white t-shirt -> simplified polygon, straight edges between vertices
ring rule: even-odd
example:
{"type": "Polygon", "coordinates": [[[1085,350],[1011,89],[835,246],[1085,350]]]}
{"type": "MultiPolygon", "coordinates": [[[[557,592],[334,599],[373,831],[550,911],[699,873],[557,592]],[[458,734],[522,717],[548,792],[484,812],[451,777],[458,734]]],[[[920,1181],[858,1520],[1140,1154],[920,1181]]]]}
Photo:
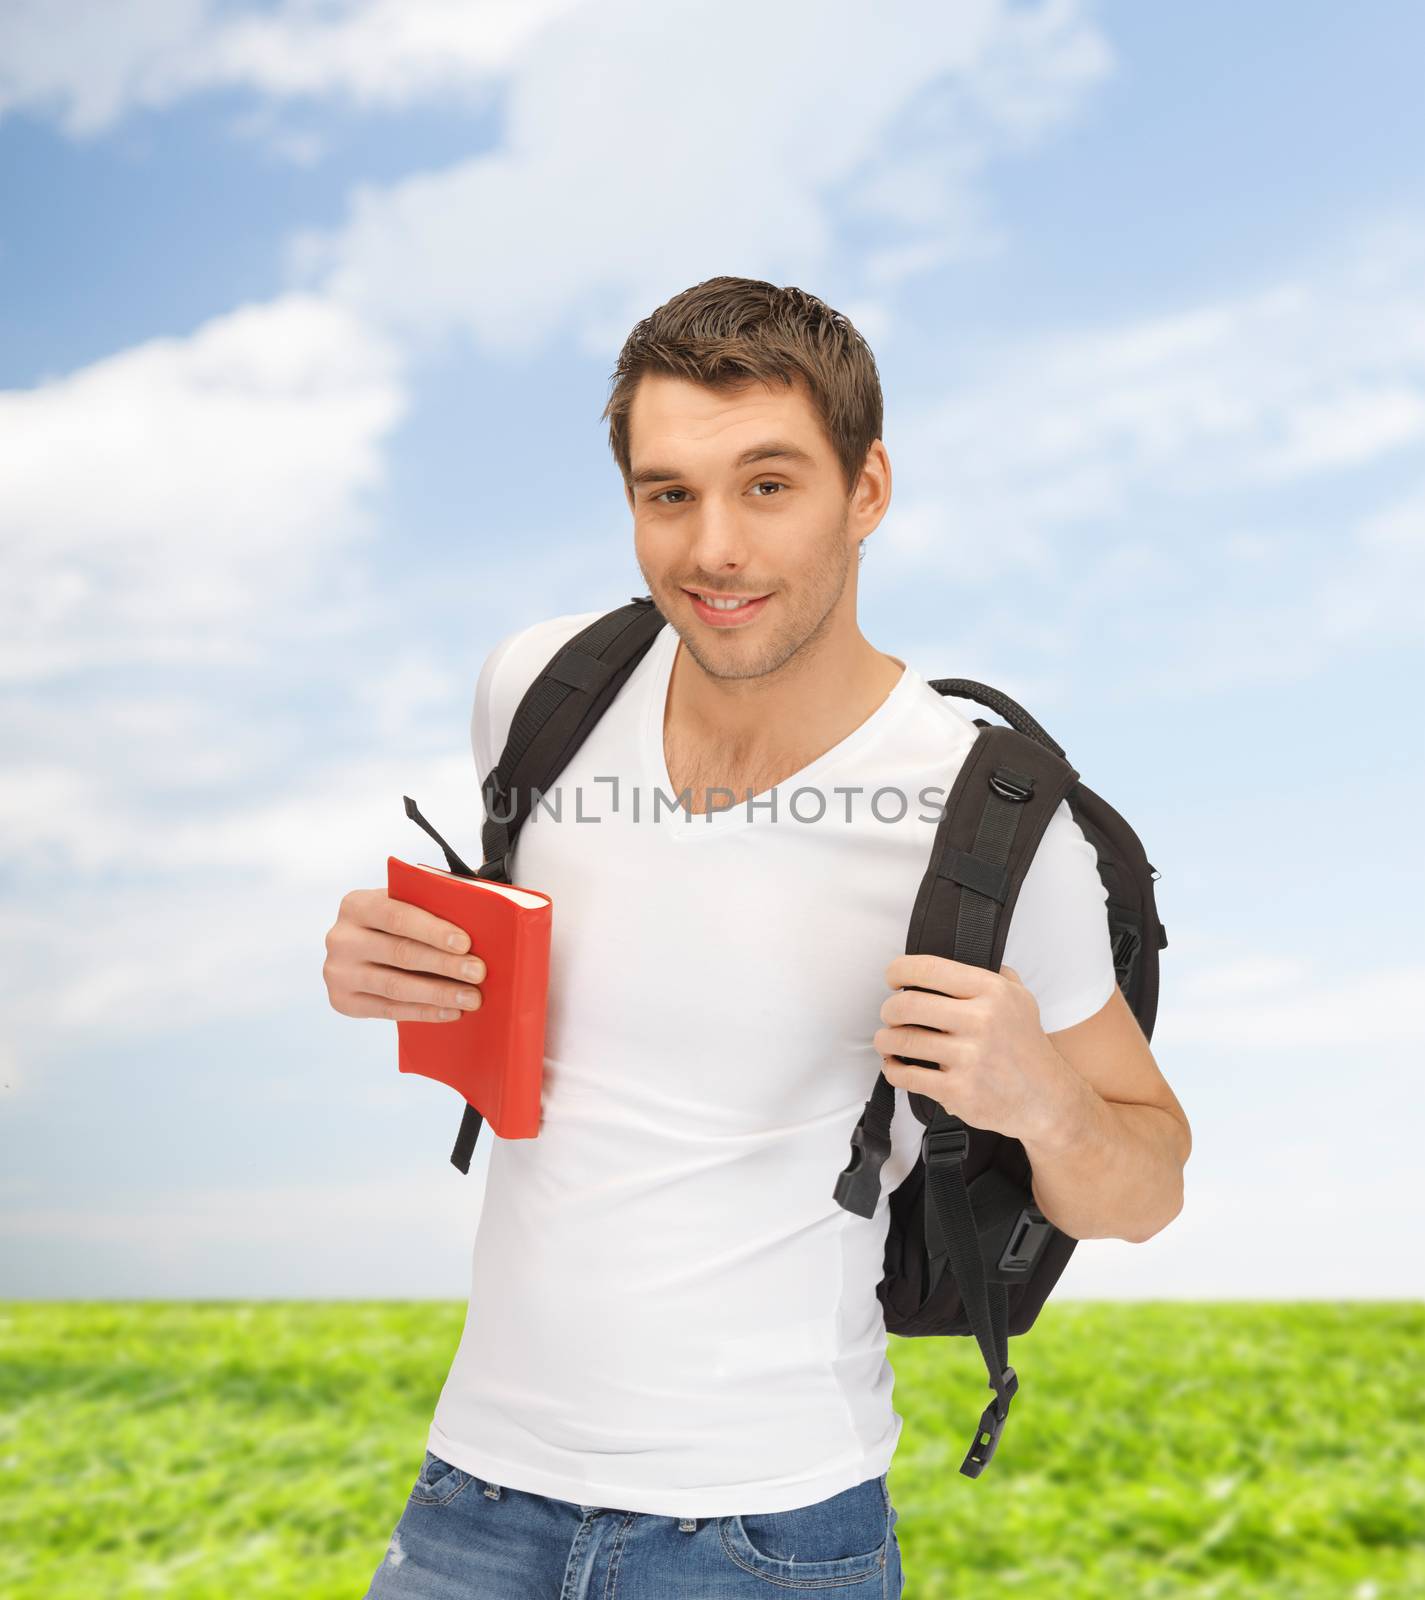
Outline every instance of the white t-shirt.
{"type": "MultiPolygon", "coordinates": [[[[553,896],[552,947],[541,1126],[537,1138],[492,1141],[467,1320],[428,1435],[432,1452],[492,1482],[585,1505],[684,1517],[777,1512],[812,1504],[889,1469],[901,1428],[879,1299],[889,1195],[915,1163],[922,1130],[900,1089],[879,1206],[869,1221],[837,1206],[832,1190],[881,1062],[871,1042],[931,848],[937,812],[979,730],[909,666],[877,710],[838,744],[770,792],[722,811],[687,816],[675,808],[661,737],[677,632],[666,625],[519,836],[513,878],[553,896]]],[[[1047,828],[1021,889],[1003,955],[1035,995],[1047,1033],[1081,1022],[1106,1004],[1116,983],[1095,852],[1063,803],[1047,828]]],[[[471,732],[481,779],[499,757],[518,701],[551,654],[601,613],[556,617],[505,637],[488,656],[478,681],[471,732]]]]}

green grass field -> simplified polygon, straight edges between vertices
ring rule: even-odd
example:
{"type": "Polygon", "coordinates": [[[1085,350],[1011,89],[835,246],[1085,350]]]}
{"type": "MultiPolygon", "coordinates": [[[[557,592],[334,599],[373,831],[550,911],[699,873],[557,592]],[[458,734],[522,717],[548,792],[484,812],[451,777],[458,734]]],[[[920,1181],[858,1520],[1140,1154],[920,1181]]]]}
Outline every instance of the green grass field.
{"type": "MultiPolygon", "coordinates": [[[[1020,1600],[1180,1597],[1389,1600],[1425,1597],[1425,1304],[1109,1304],[1050,1302],[1032,1332],[1010,1344],[1022,1386],[997,1456],[979,1481],[957,1471],[988,1390],[971,1340],[891,1340],[897,1405],[907,1424],[890,1478],[910,1600],[1010,1594],[1020,1600]]],[[[0,1369],[4,1416],[0,1591],[6,1600],[122,1600],[142,1596],[359,1600],[381,1558],[423,1455],[426,1428],[462,1327],[464,1305],[445,1302],[76,1303],[14,1302],[0,1305],[0,1369]]]]}

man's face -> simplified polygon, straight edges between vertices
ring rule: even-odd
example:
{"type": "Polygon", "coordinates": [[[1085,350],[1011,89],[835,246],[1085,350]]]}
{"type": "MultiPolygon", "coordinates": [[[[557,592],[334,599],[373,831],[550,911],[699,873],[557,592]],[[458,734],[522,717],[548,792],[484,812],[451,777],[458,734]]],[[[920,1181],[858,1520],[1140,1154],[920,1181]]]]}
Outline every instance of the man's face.
{"type": "Polygon", "coordinates": [[[649,592],[698,665],[715,678],[749,678],[775,671],[809,640],[854,614],[856,541],[869,530],[866,517],[846,498],[838,463],[800,382],[794,387],[754,385],[728,396],[679,378],[651,374],[640,381],[629,417],[635,553],[649,592]],[[709,611],[695,597],[697,591],[725,597],[764,596],[742,611],[709,611]],[[806,460],[779,455],[741,462],[743,454],[773,442],[804,452],[806,460]],[[657,481],[637,481],[650,471],[658,474],[657,481]]]}

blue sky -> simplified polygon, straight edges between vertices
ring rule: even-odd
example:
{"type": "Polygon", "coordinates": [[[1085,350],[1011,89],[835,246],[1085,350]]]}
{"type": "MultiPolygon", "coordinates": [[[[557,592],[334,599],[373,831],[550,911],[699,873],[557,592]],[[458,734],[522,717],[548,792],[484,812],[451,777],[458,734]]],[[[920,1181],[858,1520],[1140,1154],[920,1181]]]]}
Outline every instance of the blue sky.
{"type": "Polygon", "coordinates": [[[1415,842],[1425,486],[1425,116],[1414,81],[1425,17],[1403,6],[1036,4],[846,5],[444,4],[437,0],[0,4],[0,707],[8,757],[0,787],[0,1283],[26,1296],[464,1295],[483,1175],[447,1165],[459,1104],[441,1085],[397,1076],[391,1026],[336,1017],[321,985],[322,937],[346,888],[383,881],[385,855],[421,852],[399,797],[410,792],[467,853],[479,838],[467,715],[484,652],[525,621],[617,603],[640,588],[626,509],[598,415],[627,329],[682,287],[724,272],[802,285],[853,317],[878,355],[896,492],[859,575],[863,631],[925,674],[991,681],[1027,704],[1146,843],[1170,940],[1154,1052],[1195,1125],[1185,1213],[1146,1247],[1102,1240],[1077,1251],[1062,1292],[1086,1295],[1419,1295],[1389,1222],[1413,1194],[1420,1119],[1421,854],[1415,842]],[[1265,1258],[1241,1224],[1289,1218],[1265,1258]]]}

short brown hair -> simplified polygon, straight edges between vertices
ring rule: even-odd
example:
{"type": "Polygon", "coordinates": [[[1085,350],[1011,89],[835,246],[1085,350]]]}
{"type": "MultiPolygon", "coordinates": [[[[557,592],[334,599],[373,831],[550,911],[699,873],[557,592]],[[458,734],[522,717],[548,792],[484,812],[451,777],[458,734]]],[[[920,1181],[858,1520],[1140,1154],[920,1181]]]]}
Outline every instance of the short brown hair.
{"type": "Polygon", "coordinates": [[[723,392],[735,392],[753,382],[803,382],[841,468],[847,497],[852,493],[871,445],[882,436],[883,400],[876,362],[866,341],[846,317],[803,290],[745,278],[720,275],[681,292],[634,326],[621,351],[611,380],[612,392],[601,416],[609,420],[609,443],[626,485],[631,474],[628,416],[640,381],[646,373],[660,373],[689,380],[723,392]]]}

